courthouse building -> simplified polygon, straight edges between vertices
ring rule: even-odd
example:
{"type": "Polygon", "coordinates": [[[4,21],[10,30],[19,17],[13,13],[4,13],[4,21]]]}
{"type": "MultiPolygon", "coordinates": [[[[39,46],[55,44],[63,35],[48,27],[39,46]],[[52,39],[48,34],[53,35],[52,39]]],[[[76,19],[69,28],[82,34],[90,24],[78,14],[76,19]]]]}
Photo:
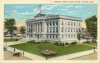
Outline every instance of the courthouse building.
{"type": "Polygon", "coordinates": [[[49,40],[53,42],[53,41],[66,42],[71,42],[78,41],[77,34],[82,31],[81,28],[82,28],[81,25],[82,20],[80,18],[76,17],[67,16],[59,15],[45,14],[39,13],[35,16],[33,17],[35,18],[30,19],[29,18],[26,22],[27,27],[26,25],[26,38],[29,40],[34,40],[38,41],[45,40],[49,40]]]}

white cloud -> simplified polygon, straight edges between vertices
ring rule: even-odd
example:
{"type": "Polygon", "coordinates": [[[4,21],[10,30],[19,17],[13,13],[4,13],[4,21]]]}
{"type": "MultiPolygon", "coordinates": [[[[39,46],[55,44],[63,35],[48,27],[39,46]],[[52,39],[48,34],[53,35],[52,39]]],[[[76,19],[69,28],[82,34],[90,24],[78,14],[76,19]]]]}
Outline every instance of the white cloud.
{"type": "Polygon", "coordinates": [[[53,5],[46,5],[42,7],[42,9],[51,10],[58,6],[59,5],[55,5],[51,4],[53,5]]]}
{"type": "Polygon", "coordinates": [[[20,15],[30,15],[34,13],[32,12],[18,12],[15,14],[20,15]]]}

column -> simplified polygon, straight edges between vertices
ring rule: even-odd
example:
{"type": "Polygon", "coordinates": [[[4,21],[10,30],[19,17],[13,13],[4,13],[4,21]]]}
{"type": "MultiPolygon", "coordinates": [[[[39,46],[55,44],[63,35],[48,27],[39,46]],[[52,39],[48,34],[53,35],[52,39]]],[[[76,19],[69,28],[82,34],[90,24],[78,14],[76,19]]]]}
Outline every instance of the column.
{"type": "Polygon", "coordinates": [[[28,23],[26,23],[27,27],[26,28],[26,38],[28,38],[28,23]]]}
{"type": "Polygon", "coordinates": [[[42,27],[44,36],[43,34],[43,37],[45,40],[46,38],[47,30],[47,26],[46,22],[43,22],[43,26],[42,27]]]}
{"type": "Polygon", "coordinates": [[[41,33],[42,31],[42,21],[41,23],[41,33]]]}

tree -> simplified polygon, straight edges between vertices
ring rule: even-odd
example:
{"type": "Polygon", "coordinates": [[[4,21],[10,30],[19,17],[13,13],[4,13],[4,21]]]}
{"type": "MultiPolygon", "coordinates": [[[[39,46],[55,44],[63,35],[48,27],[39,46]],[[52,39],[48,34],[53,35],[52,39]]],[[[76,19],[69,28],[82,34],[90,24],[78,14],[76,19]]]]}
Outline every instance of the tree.
{"type": "Polygon", "coordinates": [[[77,37],[80,43],[81,36],[81,33],[79,33],[81,32],[77,33],[77,37]]]}
{"type": "Polygon", "coordinates": [[[21,26],[20,28],[20,32],[21,34],[25,34],[25,30],[26,30],[24,26],[21,26]]]}
{"type": "Polygon", "coordinates": [[[15,29],[16,31],[17,29],[15,25],[16,23],[15,24],[15,19],[11,18],[13,19],[5,19],[4,25],[6,30],[7,30],[7,34],[8,32],[12,38],[13,37],[15,29]]]}
{"type": "Polygon", "coordinates": [[[87,30],[94,39],[98,38],[97,37],[97,17],[95,16],[93,16],[88,18],[84,21],[86,21],[87,29],[87,30]]]}

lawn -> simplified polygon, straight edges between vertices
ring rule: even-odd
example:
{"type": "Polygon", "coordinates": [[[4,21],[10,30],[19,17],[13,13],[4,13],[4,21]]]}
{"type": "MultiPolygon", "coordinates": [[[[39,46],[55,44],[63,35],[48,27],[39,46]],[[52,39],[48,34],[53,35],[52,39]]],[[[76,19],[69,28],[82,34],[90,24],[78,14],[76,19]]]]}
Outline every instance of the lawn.
{"type": "Polygon", "coordinates": [[[92,42],[93,43],[89,42],[87,43],[83,43],[85,44],[92,45],[90,46],[95,46],[96,48],[97,44],[98,43],[92,42]]]}
{"type": "Polygon", "coordinates": [[[23,50],[33,54],[41,55],[42,57],[41,51],[46,50],[44,49],[49,49],[55,51],[56,52],[56,56],[65,55],[65,54],[69,54],[77,52],[84,51],[92,49],[92,47],[82,44],[80,45],[75,45],[75,44],[67,46],[59,46],[55,45],[52,43],[43,43],[35,44],[37,43],[27,42],[29,43],[24,43],[10,46],[21,50],[23,50]]]}

